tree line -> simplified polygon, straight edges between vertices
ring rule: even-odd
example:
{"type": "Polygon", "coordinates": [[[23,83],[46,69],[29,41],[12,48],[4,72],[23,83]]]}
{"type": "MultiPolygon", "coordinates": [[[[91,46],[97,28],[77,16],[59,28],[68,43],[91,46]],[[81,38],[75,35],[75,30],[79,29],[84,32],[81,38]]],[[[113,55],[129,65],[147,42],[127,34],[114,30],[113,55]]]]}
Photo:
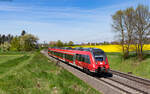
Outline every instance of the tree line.
{"type": "Polygon", "coordinates": [[[4,42],[9,42],[10,43],[13,38],[13,36],[9,34],[7,35],[1,35],[0,33],[0,45],[6,43],[4,42]]]}
{"type": "Polygon", "coordinates": [[[69,46],[73,46],[74,44],[74,42],[72,41],[67,42],[63,42],[60,40],[56,41],[50,41],[49,43],[50,47],[60,47],[69,46]]]}
{"type": "Polygon", "coordinates": [[[143,58],[143,47],[145,43],[147,43],[150,37],[150,14],[149,7],[147,6],[142,5],[138,5],[135,9],[132,7],[130,7],[124,10],[119,10],[112,16],[113,22],[112,26],[114,31],[116,31],[120,36],[120,41],[122,46],[122,50],[124,58],[127,58],[129,56],[129,52],[131,45],[134,45],[136,49],[135,50],[138,57],[141,61],[143,58]]]}
{"type": "Polygon", "coordinates": [[[37,48],[38,48],[37,42],[38,40],[38,38],[31,34],[28,34],[23,30],[20,36],[14,36],[10,34],[6,35],[3,34],[2,36],[0,33],[0,51],[31,51],[37,48]]]}

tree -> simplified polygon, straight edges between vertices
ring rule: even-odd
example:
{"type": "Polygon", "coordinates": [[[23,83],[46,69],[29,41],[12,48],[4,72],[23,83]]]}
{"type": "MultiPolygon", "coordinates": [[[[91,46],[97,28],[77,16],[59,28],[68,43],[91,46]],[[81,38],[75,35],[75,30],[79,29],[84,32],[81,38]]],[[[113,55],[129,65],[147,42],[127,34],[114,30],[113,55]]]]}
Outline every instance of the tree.
{"type": "Polygon", "coordinates": [[[11,47],[10,43],[6,42],[5,42],[0,46],[2,47],[0,47],[2,51],[9,51],[10,46],[11,47]]]}
{"type": "Polygon", "coordinates": [[[2,45],[4,43],[6,38],[5,35],[2,35],[2,45]]]}
{"type": "Polygon", "coordinates": [[[121,35],[121,39],[122,49],[125,57],[129,55],[129,53],[130,45],[133,44],[135,45],[137,54],[140,60],[144,59],[143,58],[143,45],[148,42],[146,41],[149,39],[150,33],[150,15],[149,8],[147,6],[139,5],[138,6],[135,10],[133,7],[131,7],[126,9],[122,11],[122,10],[117,11],[112,17],[113,21],[112,28],[113,26],[114,31],[120,32],[118,33],[121,35]],[[124,48],[125,46],[126,48],[126,49],[124,48]]]}
{"type": "Polygon", "coordinates": [[[113,21],[113,22],[112,26],[114,31],[119,33],[120,37],[121,35],[121,41],[122,49],[123,55],[125,51],[123,50],[125,50],[124,46],[125,42],[124,44],[125,38],[124,25],[124,14],[122,10],[117,11],[112,17],[113,21]]]}
{"type": "Polygon", "coordinates": [[[58,40],[56,44],[57,47],[63,47],[63,42],[60,40],[58,40]]]}
{"type": "Polygon", "coordinates": [[[9,34],[8,34],[7,38],[7,42],[10,43],[13,38],[13,36],[9,34]]]}
{"type": "Polygon", "coordinates": [[[74,42],[73,41],[69,41],[68,45],[71,46],[75,45],[74,44],[74,42]]]}
{"type": "Polygon", "coordinates": [[[16,51],[31,51],[37,48],[37,42],[38,38],[31,34],[26,34],[23,36],[18,36],[14,37],[11,41],[11,48],[9,49],[16,51]]]}
{"type": "Polygon", "coordinates": [[[20,45],[22,49],[22,50],[26,51],[30,51],[36,48],[38,38],[31,34],[25,34],[25,35],[20,37],[20,45]]]}
{"type": "Polygon", "coordinates": [[[50,47],[55,47],[57,43],[56,41],[50,41],[49,43],[50,47]]]}
{"type": "Polygon", "coordinates": [[[21,36],[17,36],[13,37],[13,36],[9,34],[7,35],[0,35],[0,49],[5,51],[6,50],[21,51],[30,51],[35,49],[39,47],[37,47],[37,42],[38,38],[31,34],[26,34],[26,33],[23,29],[21,36]]]}
{"type": "Polygon", "coordinates": [[[135,26],[133,25],[135,21],[134,22],[135,18],[134,20],[135,15],[135,11],[134,11],[133,7],[129,7],[131,8],[126,8],[128,9],[124,10],[124,26],[126,33],[125,37],[126,35],[126,45],[127,43],[126,50],[126,57],[128,57],[129,53],[130,46],[133,39],[132,36],[133,38],[133,34],[135,26]]]}
{"type": "Polygon", "coordinates": [[[26,32],[24,29],[21,34],[21,36],[23,36],[27,33],[26,32]]]}
{"type": "Polygon", "coordinates": [[[137,6],[135,13],[136,11],[135,21],[134,26],[135,24],[135,29],[136,33],[135,31],[136,36],[135,37],[137,41],[138,47],[138,55],[141,60],[143,59],[143,46],[146,41],[147,40],[149,35],[150,35],[150,14],[148,6],[139,5],[138,8],[137,6]]]}
{"type": "Polygon", "coordinates": [[[15,51],[20,51],[21,49],[20,42],[20,38],[16,36],[17,37],[15,37],[12,39],[10,45],[11,43],[11,47],[10,50],[15,51]]]}
{"type": "Polygon", "coordinates": [[[2,43],[2,37],[0,33],[0,46],[2,43]]]}

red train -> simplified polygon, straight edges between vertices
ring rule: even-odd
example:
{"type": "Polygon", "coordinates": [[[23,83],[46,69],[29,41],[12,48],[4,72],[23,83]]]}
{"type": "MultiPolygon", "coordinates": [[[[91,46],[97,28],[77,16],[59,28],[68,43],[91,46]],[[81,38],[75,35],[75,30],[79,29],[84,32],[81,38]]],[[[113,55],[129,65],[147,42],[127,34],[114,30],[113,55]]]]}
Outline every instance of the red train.
{"type": "Polygon", "coordinates": [[[107,57],[104,51],[100,49],[94,48],[48,48],[48,53],[49,55],[59,59],[63,61],[67,62],[84,70],[87,72],[94,73],[92,72],[96,73],[100,73],[107,72],[109,71],[109,65],[107,57]]]}

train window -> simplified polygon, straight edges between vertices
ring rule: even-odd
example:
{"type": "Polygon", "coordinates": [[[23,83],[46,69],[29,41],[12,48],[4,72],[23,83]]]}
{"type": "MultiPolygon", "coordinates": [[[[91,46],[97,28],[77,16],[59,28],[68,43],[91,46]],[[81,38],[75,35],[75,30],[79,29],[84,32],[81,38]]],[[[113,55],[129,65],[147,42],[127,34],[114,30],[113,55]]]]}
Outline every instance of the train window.
{"type": "Polygon", "coordinates": [[[71,55],[69,55],[69,60],[73,61],[73,56],[71,55]]]}
{"type": "Polygon", "coordinates": [[[61,56],[59,52],[57,53],[59,57],[61,56]]]}
{"type": "Polygon", "coordinates": [[[60,53],[56,52],[57,56],[60,56],[60,53]]]}
{"type": "Polygon", "coordinates": [[[52,51],[48,50],[49,53],[52,51]]]}
{"type": "Polygon", "coordinates": [[[77,60],[80,61],[80,56],[81,55],[77,54],[77,60]]]}
{"type": "Polygon", "coordinates": [[[65,54],[65,58],[68,59],[68,54],[65,54]]]}
{"type": "Polygon", "coordinates": [[[73,61],[73,55],[65,54],[65,58],[71,61],[73,61]]]}
{"type": "Polygon", "coordinates": [[[64,55],[64,53],[62,53],[62,58],[64,55]]]}
{"type": "Polygon", "coordinates": [[[56,56],[59,56],[59,54],[60,53],[56,52],[56,56]]]}
{"type": "Polygon", "coordinates": [[[90,64],[90,59],[88,55],[84,55],[76,54],[76,60],[90,64]]]}
{"type": "Polygon", "coordinates": [[[85,55],[81,55],[80,61],[85,62],[85,55]]]}
{"type": "Polygon", "coordinates": [[[56,52],[56,55],[59,56],[59,53],[56,52]]]}
{"type": "Polygon", "coordinates": [[[58,56],[61,57],[61,53],[58,52],[58,56]]]}
{"type": "Polygon", "coordinates": [[[80,61],[79,57],[80,59],[80,55],[78,54],[76,54],[76,60],[80,61]]]}
{"type": "Polygon", "coordinates": [[[82,57],[83,56],[79,55],[79,61],[82,61],[82,57]]]}
{"type": "Polygon", "coordinates": [[[79,61],[83,61],[82,56],[81,54],[77,54],[77,60],[79,61]]]}
{"type": "Polygon", "coordinates": [[[70,58],[72,62],[73,60],[73,55],[70,55],[70,58]]]}
{"type": "Polygon", "coordinates": [[[84,62],[84,55],[78,54],[76,54],[76,59],[79,61],[84,62]]]}
{"type": "Polygon", "coordinates": [[[89,64],[90,64],[90,59],[88,55],[86,55],[85,58],[85,62],[89,64]]]}
{"type": "Polygon", "coordinates": [[[103,61],[103,57],[95,57],[96,61],[103,61]]]}
{"type": "Polygon", "coordinates": [[[62,53],[60,53],[60,57],[62,57],[62,53]]]}
{"type": "Polygon", "coordinates": [[[63,54],[59,53],[59,57],[62,57],[62,55],[63,54]]]}
{"type": "Polygon", "coordinates": [[[61,57],[63,58],[63,53],[61,53],[61,57]]]}
{"type": "Polygon", "coordinates": [[[67,54],[65,54],[65,58],[67,59],[67,54]]]}
{"type": "Polygon", "coordinates": [[[62,53],[62,58],[64,58],[64,53],[62,53]]]}
{"type": "Polygon", "coordinates": [[[59,57],[61,57],[61,53],[59,53],[59,57]]]}
{"type": "Polygon", "coordinates": [[[53,54],[57,56],[57,52],[53,52],[55,53],[53,54]]]}
{"type": "Polygon", "coordinates": [[[58,54],[59,53],[55,52],[55,55],[58,56],[58,54]]]}
{"type": "Polygon", "coordinates": [[[66,54],[64,52],[64,58],[66,58],[66,54]]]}

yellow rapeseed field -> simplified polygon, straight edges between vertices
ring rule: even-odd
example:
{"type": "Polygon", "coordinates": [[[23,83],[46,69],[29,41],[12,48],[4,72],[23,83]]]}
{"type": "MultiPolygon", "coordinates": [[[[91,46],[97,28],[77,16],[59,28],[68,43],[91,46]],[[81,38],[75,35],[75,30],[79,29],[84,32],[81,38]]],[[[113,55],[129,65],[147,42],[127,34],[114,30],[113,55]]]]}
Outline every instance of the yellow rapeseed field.
{"type": "MultiPolygon", "coordinates": [[[[122,52],[122,48],[121,45],[98,45],[94,46],[86,45],[84,46],[73,46],[73,48],[77,47],[90,48],[99,48],[105,51],[106,52],[122,52]]],[[[150,44],[145,44],[143,48],[143,50],[150,50],[150,44]]],[[[131,51],[135,51],[136,47],[133,45],[131,45],[130,50],[131,51]]]]}

